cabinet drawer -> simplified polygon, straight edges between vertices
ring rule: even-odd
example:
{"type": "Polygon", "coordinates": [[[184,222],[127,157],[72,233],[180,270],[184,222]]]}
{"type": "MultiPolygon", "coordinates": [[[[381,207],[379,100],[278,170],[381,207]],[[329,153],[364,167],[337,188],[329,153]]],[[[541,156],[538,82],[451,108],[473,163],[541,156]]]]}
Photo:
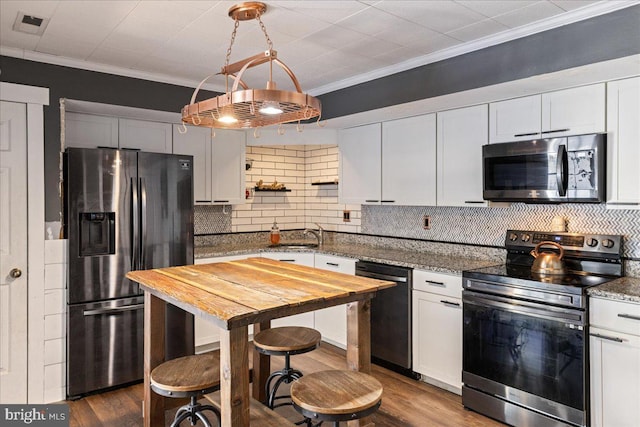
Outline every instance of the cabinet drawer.
{"type": "Polygon", "coordinates": [[[596,298],[590,298],[590,322],[592,327],[596,327],[634,335],[640,336],[640,304],[596,298]]]}
{"type": "Polygon", "coordinates": [[[346,258],[320,254],[315,254],[315,267],[317,268],[348,274],[355,275],[355,267],[356,259],[346,258]]]}
{"type": "Polygon", "coordinates": [[[413,270],[413,289],[456,298],[461,298],[462,286],[462,277],[458,276],[441,273],[437,273],[421,270],[413,270]]]}

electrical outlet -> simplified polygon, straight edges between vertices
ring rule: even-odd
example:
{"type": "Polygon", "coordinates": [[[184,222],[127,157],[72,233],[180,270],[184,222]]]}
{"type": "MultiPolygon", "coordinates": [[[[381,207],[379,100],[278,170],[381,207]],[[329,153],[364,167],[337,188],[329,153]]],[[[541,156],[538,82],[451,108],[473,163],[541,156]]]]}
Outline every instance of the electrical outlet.
{"type": "Polygon", "coordinates": [[[343,213],[343,222],[350,222],[350,211],[348,210],[344,210],[343,213]]]}
{"type": "Polygon", "coordinates": [[[423,227],[425,230],[429,230],[431,227],[431,220],[429,215],[424,215],[423,220],[423,227]]]}

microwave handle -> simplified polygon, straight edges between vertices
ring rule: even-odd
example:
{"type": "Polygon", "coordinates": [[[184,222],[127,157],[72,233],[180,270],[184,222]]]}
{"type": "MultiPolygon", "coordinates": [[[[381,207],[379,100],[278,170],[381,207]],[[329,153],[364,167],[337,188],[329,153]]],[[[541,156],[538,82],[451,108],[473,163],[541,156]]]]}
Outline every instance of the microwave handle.
{"type": "Polygon", "coordinates": [[[568,183],[568,155],[566,145],[563,144],[558,147],[557,157],[556,172],[557,185],[559,196],[566,196],[568,183]]]}

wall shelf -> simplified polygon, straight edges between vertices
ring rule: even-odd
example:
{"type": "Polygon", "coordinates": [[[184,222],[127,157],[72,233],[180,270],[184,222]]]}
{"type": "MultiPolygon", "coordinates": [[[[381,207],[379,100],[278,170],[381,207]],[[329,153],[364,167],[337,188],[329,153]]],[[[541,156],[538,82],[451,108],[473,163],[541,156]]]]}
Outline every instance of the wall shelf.
{"type": "Polygon", "coordinates": [[[254,190],[256,192],[291,192],[292,190],[284,188],[282,189],[262,189],[255,187],[254,190]]]}

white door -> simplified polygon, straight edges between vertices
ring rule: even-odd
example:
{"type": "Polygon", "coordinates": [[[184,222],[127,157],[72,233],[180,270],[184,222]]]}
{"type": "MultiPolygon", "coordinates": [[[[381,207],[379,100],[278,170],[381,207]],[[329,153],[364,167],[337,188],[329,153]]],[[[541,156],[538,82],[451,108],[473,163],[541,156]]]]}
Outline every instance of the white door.
{"type": "Polygon", "coordinates": [[[27,402],[27,225],[26,217],[27,207],[27,177],[26,162],[27,150],[26,127],[26,104],[1,101],[0,106],[0,400],[3,404],[27,402]]]}

